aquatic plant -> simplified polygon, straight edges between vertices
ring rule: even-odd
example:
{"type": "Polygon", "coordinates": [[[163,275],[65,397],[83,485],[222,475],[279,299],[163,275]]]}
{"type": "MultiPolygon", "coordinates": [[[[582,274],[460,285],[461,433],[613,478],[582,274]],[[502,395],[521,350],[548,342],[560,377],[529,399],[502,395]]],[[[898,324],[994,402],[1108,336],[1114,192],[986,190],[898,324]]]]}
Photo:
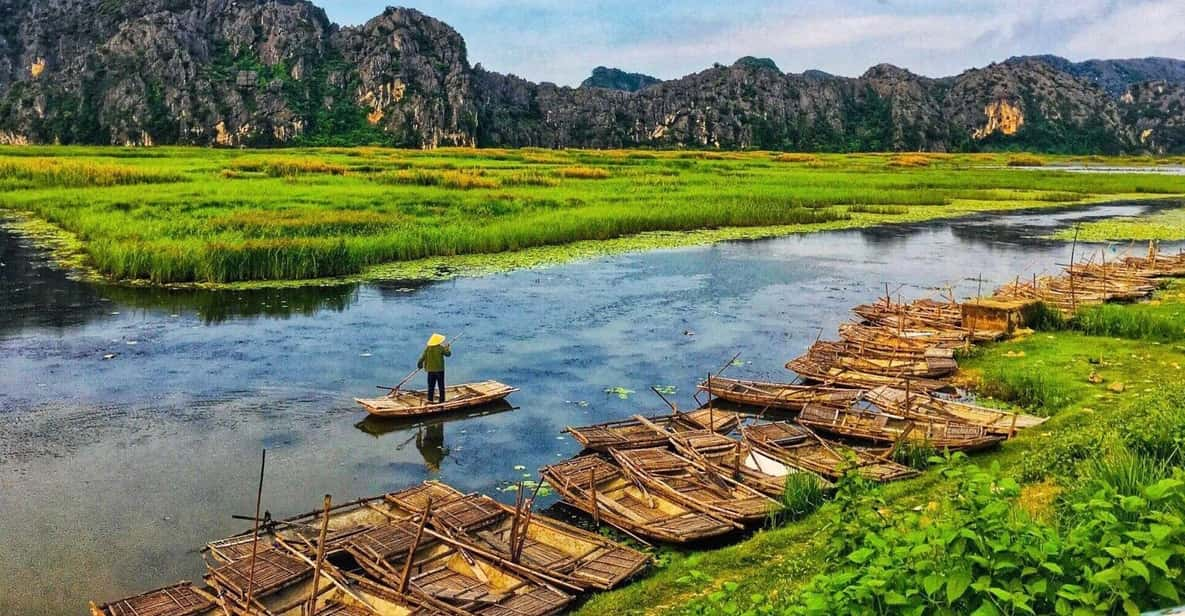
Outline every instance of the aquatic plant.
{"type": "Polygon", "coordinates": [[[821,482],[817,476],[812,473],[802,472],[786,474],[783,490],[777,499],[778,507],[771,515],[770,521],[772,525],[779,525],[802,518],[818,509],[825,501],[826,495],[821,482]]]}

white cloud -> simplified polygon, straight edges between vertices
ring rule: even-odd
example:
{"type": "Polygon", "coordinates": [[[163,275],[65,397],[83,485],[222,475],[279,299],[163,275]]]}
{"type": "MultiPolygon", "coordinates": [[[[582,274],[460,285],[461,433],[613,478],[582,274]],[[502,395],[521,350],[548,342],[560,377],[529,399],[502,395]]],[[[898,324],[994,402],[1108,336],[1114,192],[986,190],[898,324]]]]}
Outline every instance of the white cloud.
{"type": "Polygon", "coordinates": [[[1185,56],[1185,3],[1180,0],[1163,0],[1155,2],[1123,7],[1103,19],[1094,22],[1081,29],[1066,42],[1065,49],[1069,52],[1083,56],[1110,57],[1157,55],[1185,56]]]}

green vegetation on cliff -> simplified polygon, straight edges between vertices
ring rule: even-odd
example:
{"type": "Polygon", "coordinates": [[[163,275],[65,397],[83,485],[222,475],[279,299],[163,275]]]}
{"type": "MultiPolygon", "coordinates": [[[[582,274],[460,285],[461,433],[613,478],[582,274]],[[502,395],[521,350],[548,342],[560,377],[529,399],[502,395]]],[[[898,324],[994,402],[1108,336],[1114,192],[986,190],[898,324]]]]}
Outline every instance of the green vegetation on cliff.
{"type": "Polygon", "coordinates": [[[1185,189],[1179,177],[1137,174],[1085,175],[1004,168],[1009,158],[995,155],[782,155],[767,153],[449,149],[422,151],[373,148],[281,150],[130,149],[13,147],[0,149],[0,207],[48,222],[76,236],[88,263],[107,278],[168,283],[296,280],[338,276],[363,276],[379,265],[462,255],[491,255],[590,240],[612,240],[649,232],[713,232],[712,239],[922,220],[980,211],[1047,206],[1116,196],[1181,194],[1185,189]]]}

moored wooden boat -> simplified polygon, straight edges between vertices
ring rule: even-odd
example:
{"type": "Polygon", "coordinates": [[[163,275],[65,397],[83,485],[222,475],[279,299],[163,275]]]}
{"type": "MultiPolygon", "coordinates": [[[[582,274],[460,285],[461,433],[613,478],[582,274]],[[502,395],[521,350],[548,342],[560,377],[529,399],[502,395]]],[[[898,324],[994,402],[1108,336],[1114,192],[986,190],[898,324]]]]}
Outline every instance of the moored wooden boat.
{"type": "Polygon", "coordinates": [[[446,387],[445,403],[428,402],[426,391],[418,390],[399,391],[392,395],[370,399],[355,399],[371,415],[380,417],[397,418],[420,417],[430,415],[448,413],[479,406],[501,400],[518,390],[502,383],[491,380],[446,387]]]}
{"type": "Polygon", "coordinates": [[[216,602],[216,597],[206,590],[201,589],[186,581],[182,581],[175,584],[100,605],[91,602],[89,606],[92,616],[211,616],[222,613],[216,602]]]}
{"type": "Polygon", "coordinates": [[[782,463],[835,480],[853,468],[861,477],[880,482],[887,482],[912,477],[919,473],[914,469],[879,457],[870,453],[828,441],[795,424],[783,421],[748,425],[741,429],[742,439],[753,448],[782,463]]]}
{"type": "Polygon", "coordinates": [[[741,524],[750,524],[764,520],[778,508],[778,504],[759,491],[721,475],[709,469],[697,469],[693,463],[665,448],[613,450],[612,455],[624,472],[651,492],[660,494],[685,507],[720,517],[741,524]]]}
{"type": "MultiPolygon", "coordinates": [[[[272,547],[255,552],[253,557],[249,556],[220,566],[208,566],[205,580],[215,590],[226,610],[237,616],[253,616],[262,612],[276,616],[302,616],[305,612],[305,605],[314,593],[314,565],[312,559],[298,555],[282,547],[272,547]]],[[[333,587],[336,580],[331,576],[328,567],[321,571],[316,584],[317,596],[333,587]]]]}
{"type": "Polygon", "coordinates": [[[908,391],[884,387],[865,391],[865,399],[887,412],[900,415],[906,418],[923,421],[934,418],[962,422],[983,427],[995,434],[1012,435],[1017,430],[1033,427],[1042,424],[1047,418],[995,409],[967,403],[948,400],[921,392],[908,391]]]}
{"type": "Polygon", "coordinates": [[[849,322],[839,325],[839,333],[842,340],[855,348],[894,354],[903,354],[922,355],[940,350],[953,354],[953,350],[965,347],[967,337],[961,330],[903,329],[880,325],[869,325],[849,322]]]}
{"type": "Polygon", "coordinates": [[[950,450],[973,451],[987,448],[1002,442],[1006,437],[991,432],[984,427],[946,420],[930,419],[924,421],[912,420],[886,413],[879,413],[853,407],[843,409],[818,405],[807,405],[796,421],[810,428],[842,437],[891,444],[903,439],[910,442],[926,443],[939,450],[950,450]]]}
{"type": "MultiPolygon", "coordinates": [[[[565,430],[586,449],[607,452],[611,449],[644,448],[662,446],[668,442],[665,434],[657,431],[633,418],[580,427],[569,427],[565,430]]],[[[688,412],[680,412],[647,418],[651,423],[673,430],[688,430],[711,429],[716,432],[727,433],[732,432],[739,425],[740,417],[739,413],[718,409],[706,408],[688,412]]]]}
{"type": "Polygon", "coordinates": [[[405,512],[423,512],[431,502],[430,526],[461,542],[496,556],[506,562],[514,562],[546,576],[553,577],[580,589],[610,589],[633,577],[646,567],[650,558],[644,554],[601,536],[547,517],[516,510],[485,495],[460,493],[446,484],[431,482],[386,495],[386,500],[405,512]]]}
{"type": "Polygon", "coordinates": [[[907,355],[903,356],[861,355],[857,353],[858,348],[831,341],[817,341],[808,349],[807,354],[820,363],[864,373],[893,377],[936,379],[952,375],[959,369],[956,360],[950,354],[923,354],[919,356],[907,355]]]}
{"type": "Polygon", "coordinates": [[[713,471],[761,492],[768,496],[776,498],[783,494],[788,476],[800,473],[808,474],[816,479],[821,487],[828,490],[834,487],[832,483],[811,471],[786,464],[752,447],[746,442],[708,431],[671,433],[670,440],[676,451],[699,468],[713,471]]]}
{"type": "Polygon", "coordinates": [[[926,391],[952,391],[956,388],[946,381],[934,379],[912,378],[901,376],[890,376],[865,372],[833,364],[831,358],[808,353],[792,360],[786,364],[786,368],[806,379],[827,385],[833,385],[861,389],[869,389],[881,386],[889,386],[905,388],[908,381],[910,388],[926,391]]]}
{"type": "Polygon", "coordinates": [[[919,299],[909,303],[896,303],[885,297],[872,304],[859,305],[852,309],[858,316],[870,322],[899,324],[914,323],[930,327],[941,325],[957,328],[961,326],[962,314],[960,305],[956,302],[950,301],[941,302],[929,299],[919,299]]]}
{"type": "Polygon", "coordinates": [[[371,578],[395,592],[429,608],[457,614],[545,616],[563,611],[573,599],[556,589],[511,572],[482,555],[438,534],[428,532],[419,521],[393,521],[387,524],[363,527],[343,541],[342,546],[371,578]]]}
{"type": "Polygon", "coordinates": [[[739,404],[756,407],[793,411],[799,411],[806,403],[836,404],[847,405],[860,394],[850,389],[766,382],[718,377],[713,377],[710,382],[701,382],[697,387],[699,391],[707,392],[715,397],[739,404]]]}
{"type": "Polygon", "coordinates": [[[598,523],[603,521],[631,535],[672,543],[687,543],[725,535],[735,530],[735,526],[719,517],[685,507],[659,494],[653,494],[641,488],[618,467],[610,463],[598,454],[588,454],[540,469],[542,476],[553,489],[562,496],[565,503],[587,513],[598,523]]]}

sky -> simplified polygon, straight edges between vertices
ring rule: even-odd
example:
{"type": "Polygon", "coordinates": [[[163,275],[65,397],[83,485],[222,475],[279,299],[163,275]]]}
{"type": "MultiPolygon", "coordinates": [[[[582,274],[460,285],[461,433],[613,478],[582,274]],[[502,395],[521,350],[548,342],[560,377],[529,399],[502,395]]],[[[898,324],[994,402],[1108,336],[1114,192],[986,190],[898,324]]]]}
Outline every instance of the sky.
{"type": "MultiPolygon", "coordinates": [[[[839,0],[810,2],[741,0],[594,0],[572,1],[522,0],[403,0],[403,4],[451,24],[467,41],[469,63],[533,80],[576,86],[599,64],[670,80],[748,55],[772,58],[786,73],[815,69],[855,77],[874,64],[888,62],[927,76],[946,76],[1016,55],[1052,53],[1075,60],[1156,56],[1185,58],[1185,0],[839,0]]],[[[365,22],[395,0],[316,0],[338,24],[351,25],[365,22]]]]}

